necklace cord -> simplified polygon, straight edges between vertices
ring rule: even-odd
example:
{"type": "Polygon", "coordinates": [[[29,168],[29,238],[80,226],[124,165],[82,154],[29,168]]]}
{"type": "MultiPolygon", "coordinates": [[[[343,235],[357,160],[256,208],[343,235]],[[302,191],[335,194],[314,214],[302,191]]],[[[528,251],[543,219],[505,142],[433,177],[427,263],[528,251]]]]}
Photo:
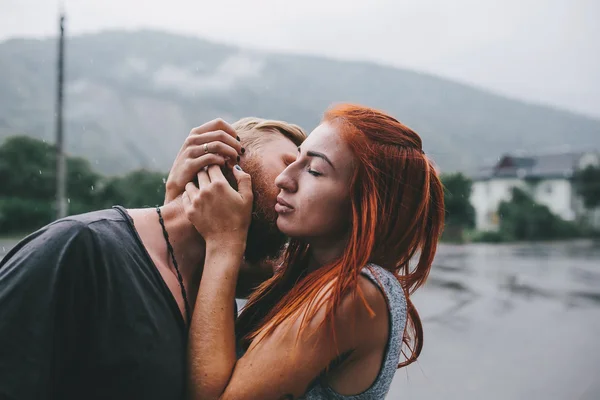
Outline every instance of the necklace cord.
{"type": "Polygon", "coordinates": [[[173,248],[169,240],[168,232],[167,232],[160,208],[158,205],[156,209],[159,219],[159,220],[167,246],[168,252],[170,254],[173,265],[174,266],[184,302],[185,310],[188,326],[191,322],[191,314],[187,294],[179,268],[175,257],[173,248]]]}

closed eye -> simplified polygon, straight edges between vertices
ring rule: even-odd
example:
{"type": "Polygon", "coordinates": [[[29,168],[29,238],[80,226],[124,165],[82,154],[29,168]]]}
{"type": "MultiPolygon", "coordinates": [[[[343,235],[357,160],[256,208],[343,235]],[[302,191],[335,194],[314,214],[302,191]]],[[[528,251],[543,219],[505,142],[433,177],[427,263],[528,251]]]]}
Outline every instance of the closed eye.
{"type": "Polygon", "coordinates": [[[287,154],[283,156],[283,163],[284,163],[286,167],[295,162],[297,158],[296,155],[292,154],[287,154]]]}

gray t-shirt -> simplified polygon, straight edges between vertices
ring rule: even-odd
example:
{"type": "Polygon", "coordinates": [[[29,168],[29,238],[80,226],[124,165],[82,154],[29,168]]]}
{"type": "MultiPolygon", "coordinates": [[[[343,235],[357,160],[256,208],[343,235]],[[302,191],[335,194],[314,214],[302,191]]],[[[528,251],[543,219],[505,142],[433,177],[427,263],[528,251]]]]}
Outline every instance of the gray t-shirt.
{"type": "Polygon", "coordinates": [[[0,261],[0,398],[25,400],[30,399],[185,399],[187,330],[175,299],[142,244],[126,211],[120,207],[61,219],[27,236],[0,261]]]}

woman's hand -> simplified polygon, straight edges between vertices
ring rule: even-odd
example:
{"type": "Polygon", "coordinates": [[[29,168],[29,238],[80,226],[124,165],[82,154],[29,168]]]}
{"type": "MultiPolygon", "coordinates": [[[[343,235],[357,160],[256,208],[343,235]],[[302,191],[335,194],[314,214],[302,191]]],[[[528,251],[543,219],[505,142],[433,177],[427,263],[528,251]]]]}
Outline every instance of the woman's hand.
{"type": "Polygon", "coordinates": [[[238,191],[234,190],[226,179],[218,165],[213,165],[198,173],[198,188],[192,183],[187,183],[183,197],[183,205],[188,218],[207,243],[207,249],[213,245],[220,246],[233,245],[244,250],[249,226],[251,221],[251,215],[253,203],[253,195],[250,175],[243,172],[238,164],[232,169],[238,186],[238,191]]]}
{"type": "Polygon", "coordinates": [[[197,173],[209,165],[218,165],[222,166],[227,164],[231,167],[236,164],[239,156],[243,151],[239,140],[233,127],[221,119],[216,119],[200,126],[192,129],[181,148],[171,168],[166,184],[165,205],[183,193],[187,183],[192,182],[197,173]]]}
{"type": "Polygon", "coordinates": [[[238,164],[232,169],[237,182],[238,192],[232,188],[219,167],[213,165],[198,173],[198,187],[189,182],[182,197],[186,215],[207,243],[204,264],[190,330],[190,366],[193,398],[206,399],[213,399],[214,386],[218,392],[224,386],[231,375],[236,359],[234,316],[235,293],[246,242],[247,234],[251,219],[253,196],[250,176],[242,171],[238,164]],[[211,394],[204,392],[208,388],[211,394]]]}

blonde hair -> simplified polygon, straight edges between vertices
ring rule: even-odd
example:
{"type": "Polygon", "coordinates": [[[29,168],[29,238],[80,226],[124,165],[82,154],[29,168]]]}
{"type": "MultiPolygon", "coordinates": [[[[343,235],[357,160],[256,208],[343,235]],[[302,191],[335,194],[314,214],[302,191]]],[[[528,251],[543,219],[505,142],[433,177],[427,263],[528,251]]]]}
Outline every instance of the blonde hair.
{"type": "Polygon", "coordinates": [[[307,135],[300,126],[282,121],[276,120],[271,120],[254,117],[245,117],[232,124],[232,125],[242,140],[243,145],[254,151],[260,147],[262,143],[266,142],[271,134],[281,134],[298,146],[306,139],[307,135]]]}

